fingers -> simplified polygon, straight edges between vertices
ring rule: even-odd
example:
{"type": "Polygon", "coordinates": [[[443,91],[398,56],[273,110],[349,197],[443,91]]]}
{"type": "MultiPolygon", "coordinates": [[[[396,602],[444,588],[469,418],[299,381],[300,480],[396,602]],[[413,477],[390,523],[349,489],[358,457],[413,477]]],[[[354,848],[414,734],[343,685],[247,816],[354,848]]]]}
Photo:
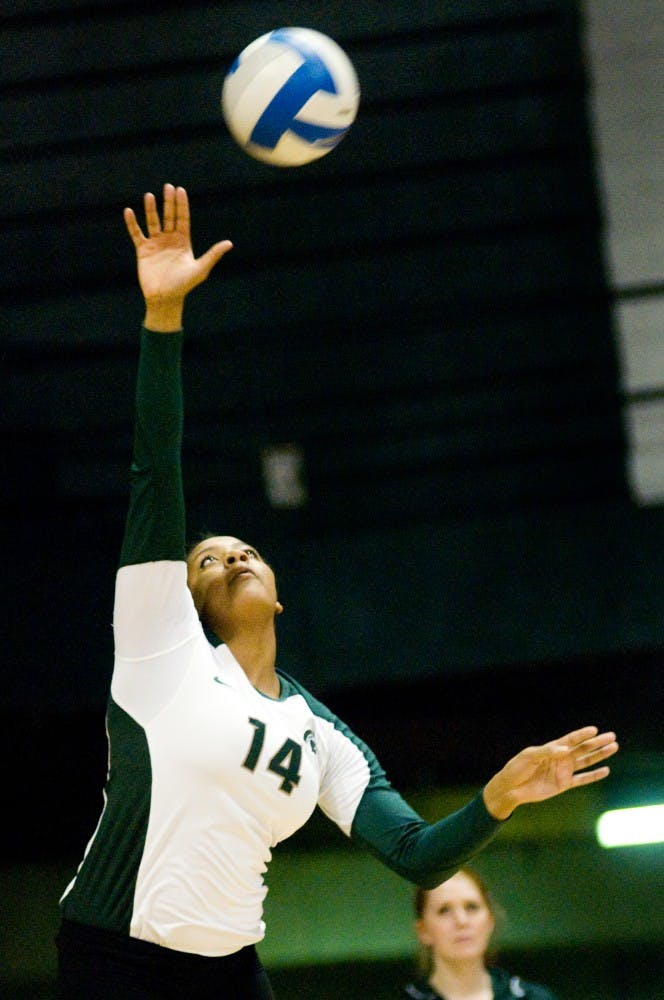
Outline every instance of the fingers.
{"type": "Polygon", "coordinates": [[[571,781],[571,787],[580,787],[594,783],[604,779],[609,775],[610,771],[609,767],[600,767],[592,770],[574,774],[571,781]]]}
{"type": "Polygon", "coordinates": [[[609,733],[601,734],[594,738],[585,742],[578,747],[575,753],[575,768],[586,768],[605,760],[614,755],[618,751],[619,746],[614,733],[609,733]]]}
{"type": "MultiPolygon", "coordinates": [[[[163,225],[160,220],[155,195],[151,192],[145,192],[144,197],[144,207],[148,236],[153,237],[165,233],[177,231],[188,238],[190,227],[190,213],[187,193],[183,187],[175,188],[172,184],[166,183],[163,189],[163,225]]],[[[146,239],[136,220],[135,214],[131,208],[125,208],[124,213],[124,219],[131,236],[135,242],[146,239]]]]}
{"type": "Polygon", "coordinates": [[[187,193],[185,189],[179,186],[174,192],[176,203],[176,226],[177,230],[188,238],[190,230],[190,213],[187,193]]]}
{"type": "Polygon", "coordinates": [[[188,238],[190,230],[190,214],[187,191],[181,186],[175,187],[169,183],[165,183],[163,190],[163,232],[170,232],[176,231],[188,238]]]}
{"type": "Polygon", "coordinates": [[[571,734],[566,739],[571,743],[570,750],[573,756],[574,773],[571,779],[571,787],[580,787],[594,783],[604,779],[609,775],[611,769],[607,766],[595,767],[618,752],[619,746],[615,732],[597,733],[597,727],[586,727],[571,734]],[[591,730],[591,736],[586,736],[587,730],[591,730]]]}
{"type": "Polygon", "coordinates": [[[202,273],[206,278],[212,269],[225,253],[232,249],[233,245],[228,239],[215,244],[206,251],[199,259],[199,263],[202,273]]]}
{"type": "MultiPolygon", "coordinates": [[[[176,210],[177,212],[176,199],[176,191],[172,184],[166,183],[163,189],[163,232],[172,232],[175,228],[176,210]]],[[[184,190],[179,188],[178,191],[184,190]]]]}
{"type": "Polygon", "coordinates": [[[568,747],[573,748],[598,734],[598,728],[595,726],[586,726],[569,733],[555,741],[568,747]]]}
{"type": "Polygon", "coordinates": [[[161,226],[157,209],[155,195],[148,191],[144,196],[144,208],[148,234],[151,238],[161,233],[161,226]]]}
{"type": "Polygon", "coordinates": [[[615,733],[598,733],[595,728],[595,734],[585,739],[580,739],[574,743],[568,744],[569,750],[574,756],[575,761],[586,762],[601,760],[611,756],[618,748],[615,733]]]}
{"type": "Polygon", "coordinates": [[[131,208],[127,207],[124,211],[123,215],[126,227],[134,245],[137,248],[141,242],[145,239],[144,235],[136,219],[135,213],[131,208]]]}
{"type": "Polygon", "coordinates": [[[556,748],[559,753],[561,749],[576,756],[582,756],[606,745],[616,744],[613,753],[617,749],[616,736],[614,732],[599,733],[597,726],[587,726],[569,733],[544,745],[547,747],[556,748]]]}
{"type": "MultiPolygon", "coordinates": [[[[125,208],[123,214],[127,230],[141,259],[157,255],[164,249],[177,250],[189,268],[192,255],[190,235],[190,212],[187,192],[183,187],[165,183],[163,189],[163,206],[161,219],[158,211],[156,198],[152,192],[146,192],[143,197],[147,236],[137,222],[135,212],[130,208],[125,208]]],[[[194,267],[190,273],[194,276],[189,287],[193,287],[205,279],[216,264],[232,247],[232,243],[227,239],[214,244],[199,258],[194,262],[194,267]]]]}
{"type": "MultiPolygon", "coordinates": [[[[189,228],[189,210],[187,194],[184,188],[176,188],[171,184],[166,183],[163,190],[163,228],[160,220],[155,195],[149,191],[144,194],[144,207],[147,231],[150,237],[158,236],[163,232],[172,232],[177,230],[188,236],[189,228]]],[[[129,233],[136,246],[146,238],[137,221],[134,211],[130,208],[125,208],[123,215],[129,233]]]]}

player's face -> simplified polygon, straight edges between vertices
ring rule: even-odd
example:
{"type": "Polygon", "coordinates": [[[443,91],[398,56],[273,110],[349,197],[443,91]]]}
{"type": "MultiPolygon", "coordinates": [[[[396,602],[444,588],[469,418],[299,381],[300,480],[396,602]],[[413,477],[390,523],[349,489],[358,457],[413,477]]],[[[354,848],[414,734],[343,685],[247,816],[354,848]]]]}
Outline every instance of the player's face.
{"type": "Polygon", "coordinates": [[[432,948],[435,960],[452,963],[483,960],[495,923],[494,918],[484,897],[472,879],[464,872],[460,872],[427,894],[424,911],[416,923],[416,931],[421,942],[432,948]]]}
{"type": "Polygon", "coordinates": [[[197,609],[203,620],[211,625],[220,636],[227,640],[235,631],[239,625],[279,613],[282,609],[278,601],[274,573],[255,548],[232,536],[213,536],[199,543],[190,553],[187,560],[188,582],[197,609]]]}

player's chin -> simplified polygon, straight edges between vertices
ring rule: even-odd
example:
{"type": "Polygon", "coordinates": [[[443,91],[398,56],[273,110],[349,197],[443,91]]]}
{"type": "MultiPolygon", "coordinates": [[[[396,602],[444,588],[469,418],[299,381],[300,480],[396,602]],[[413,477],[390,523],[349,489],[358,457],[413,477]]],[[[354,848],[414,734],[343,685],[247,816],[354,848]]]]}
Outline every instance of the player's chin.
{"type": "Polygon", "coordinates": [[[257,579],[248,578],[243,582],[238,580],[239,586],[234,586],[230,594],[230,616],[250,619],[255,618],[259,620],[269,614],[274,614],[275,606],[277,602],[276,594],[272,592],[257,579]]]}

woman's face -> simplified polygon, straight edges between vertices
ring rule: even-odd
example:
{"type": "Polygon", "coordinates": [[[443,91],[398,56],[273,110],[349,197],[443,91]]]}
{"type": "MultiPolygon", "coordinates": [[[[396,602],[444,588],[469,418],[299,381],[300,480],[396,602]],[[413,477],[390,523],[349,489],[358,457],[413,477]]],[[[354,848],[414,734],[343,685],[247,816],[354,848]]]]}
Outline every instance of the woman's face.
{"type": "Polygon", "coordinates": [[[474,959],[483,959],[495,925],[495,921],[487,902],[472,878],[461,871],[427,894],[422,916],[416,921],[416,932],[421,942],[432,949],[435,960],[452,963],[474,959]]]}
{"type": "Polygon", "coordinates": [[[273,571],[252,546],[232,536],[216,536],[205,539],[193,548],[187,559],[188,584],[193,596],[195,605],[203,621],[213,627],[219,636],[227,640],[240,624],[263,619],[268,615],[279,614],[282,608],[277,599],[276,583],[273,571]]]}

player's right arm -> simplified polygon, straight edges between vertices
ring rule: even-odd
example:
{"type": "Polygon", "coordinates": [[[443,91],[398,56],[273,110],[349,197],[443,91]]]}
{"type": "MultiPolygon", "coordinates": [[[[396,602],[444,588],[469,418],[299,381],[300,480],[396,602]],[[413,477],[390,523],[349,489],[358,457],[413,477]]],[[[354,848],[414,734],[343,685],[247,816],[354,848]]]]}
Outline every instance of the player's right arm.
{"type": "Polygon", "coordinates": [[[172,649],[191,636],[193,607],[186,583],[184,502],[181,469],[183,410],[181,370],[183,304],[188,293],[206,278],[213,266],[231,246],[229,240],[216,244],[198,259],[194,257],[191,246],[188,198],[183,188],[164,185],[163,216],[159,217],[154,196],[149,192],[144,198],[147,235],[143,233],[131,208],[125,209],[124,220],[136,251],[139,282],[145,303],[136,388],[135,418],[130,501],[117,579],[114,621],[116,652],[124,660],[136,660],[172,649]]]}
{"type": "Polygon", "coordinates": [[[168,336],[142,328],[135,400],[134,439],[130,478],[130,499],[120,560],[120,567],[161,560],[183,561],[185,556],[185,515],[180,456],[183,424],[183,409],[181,377],[182,332],[174,333],[168,336]]]}
{"type": "Polygon", "coordinates": [[[180,466],[183,414],[181,376],[182,320],[185,299],[188,293],[206,278],[214,265],[232,246],[227,240],[213,245],[201,258],[195,258],[191,246],[189,205],[185,189],[166,184],[163,193],[163,216],[159,217],[154,195],[147,193],[144,200],[147,235],[142,232],[132,208],[125,208],[125,223],[135,248],[139,282],[146,303],[137,382],[134,449],[130,508],[120,562],[121,566],[157,560],[183,560],[185,544],[184,505],[180,466]]]}

